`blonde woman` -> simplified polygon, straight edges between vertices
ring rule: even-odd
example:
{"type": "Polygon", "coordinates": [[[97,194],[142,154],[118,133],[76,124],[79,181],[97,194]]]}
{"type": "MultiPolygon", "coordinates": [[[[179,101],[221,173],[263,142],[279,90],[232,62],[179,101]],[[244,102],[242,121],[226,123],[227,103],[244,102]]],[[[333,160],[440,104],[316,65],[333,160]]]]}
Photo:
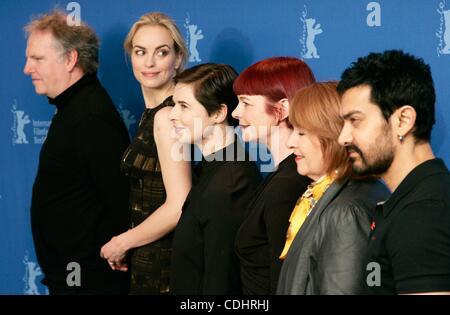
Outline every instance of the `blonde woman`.
{"type": "Polygon", "coordinates": [[[169,136],[172,127],[168,116],[173,105],[172,96],[174,87],[173,77],[183,69],[187,55],[187,50],[179,30],[174,22],[165,14],[154,12],[142,16],[132,27],[123,45],[130,57],[134,74],[142,89],[145,107],[136,135],[123,157],[122,169],[130,180],[131,188],[130,195],[131,229],[113,238],[101,248],[101,254],[115,270],[128,271],[128,265],[125,258],[128,251],[134,249],[131,256],[131,294],[165,294],[169,292],[169,272],[171,253],[172,232],[179,219],[183,203],[191,187],[191,172],[190,163],[172,155],[171,149],[176,141],[169,136]]]}

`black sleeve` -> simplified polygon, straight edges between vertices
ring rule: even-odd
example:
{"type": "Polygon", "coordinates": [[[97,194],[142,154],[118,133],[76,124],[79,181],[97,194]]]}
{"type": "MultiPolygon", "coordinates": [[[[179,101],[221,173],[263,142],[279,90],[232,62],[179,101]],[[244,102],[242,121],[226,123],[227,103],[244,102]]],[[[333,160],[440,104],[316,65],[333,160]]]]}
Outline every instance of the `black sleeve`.
{"type": "Polygon", "coordinates": [[[320,289],[320,294],[361,294],[363,291],[362,279],[363,275],[363,267],[367,251],[370,228],[370,223],[367,211],[362,207],[352,204],[348,204],[333,208],[328,210],[330,217],[327,224],[321,225],[322,230],[319,234],[324,235],[318,253],[317,262],[317,273],[318,285],[320,289]]]}
{"type": "Polygon", "coordinates": [[[279,258],[286,240],[286,234],[289,224],[289,218],[294,207],[296,200],[287,194],[283,193],[282,189],[275,189],[270,192],[272,195],[265,198],[265,206],[264,210],[265,222],[268,240],[270,259],[270,284],[271,292],[275,293],[282,264],[282,262],[279,258]]]}
{"type": "Polygon", "coordinates": [[[236,233],[242,221],[246,208],[256,186],[258,181],[253,177],[249,177],[247,172],[238,168],[233,170],[233,173],[222,174],[222,179],[216,182],[220,186],[220,191],[208,197],[208,209],[204,209],[210,214],[206,223],[203,228],[204,250],[204,266],[205,270],[204,274],[202,294],[241,294],[241,283],[239,273],[239,265],[237,257],[234,250],[234,245],[236,233]]]}
{"type": "Polygon", "coordinates": [[[120,125],[103,119],[96,115],[91,115],[79,123],[77,130],[79,140],[76,144],[79,163],[95,189],[98,202],[106,211],[98,215],[103,217],[99,227],[98,235],[108,241],[110,237],[126,230],[129,226],[129,215],[128,202],[129,190],[128,181],[121,171],[120,167],[122,155],[129,144],[129,140],[120,125]]]}
{"type": "Polygon", "coordinates": [[[215,198],[211,200],[208,211],[214,211],[214,213],[205,225],[203,230],[204,248],[204,274],[202,290],[201,294],[225,294],[236,293],[229,291],[238,286],[236,279],[235,274],[239,275],[239,269],[235,267],[237,262],[234,256],[233,247],[233,242],[236,230],[235,229],[236,223],[231,212],[232,204],[229,195],[224,195],[221,199],[215,198]]]}
{"type": "Polygon", "coordinates": [[[396,287],[398,293],[414,293],[429,292],[450,291],[450,212],[442,201],[426,200],[420,202],[416,202],[405,207],[399,214],[388,235],[386,247],[390,255],[396,287]]]}

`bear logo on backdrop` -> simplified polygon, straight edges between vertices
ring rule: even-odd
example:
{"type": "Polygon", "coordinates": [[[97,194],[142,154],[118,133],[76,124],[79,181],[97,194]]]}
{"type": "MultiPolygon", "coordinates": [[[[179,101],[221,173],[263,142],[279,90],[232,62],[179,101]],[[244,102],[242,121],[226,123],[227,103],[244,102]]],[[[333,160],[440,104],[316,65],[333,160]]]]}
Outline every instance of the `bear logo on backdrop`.
{"type": "Polygon", "coordinates": [[[188,44],[189,54],[189,62],[201,62],[202,60],[199,53],[197,46],[198,41],[204,38],[204,35],[202,34],[202,30],[198,28],[198,25],[192,24],[191,25],[189,12],[188,11],[184,26],[187,32],[186,33],[186,40],[188,44]]]}
{"type": "Polygon", "coordinates": [[[25,111],[18,109],[17,101],[15,99],[14,101],[11,110],[11,111],[13,115],[13,124],[11,128],[13,132],[13,136],[12,141],[13,144],[27,144],[29,143],[25,132],[25,126],[31,122],[29,116],[25,114],[25,111]]]}
{"type": "Polygon", "coordinates": [[[28,144],[32,143],[37,144],[41,144],[45,141],[51,121],[45,120],[32,120],[29,115],[27,115],[25,111],[19,108],[19,105],[17,104],[17,100],[14,100],[11,108],[11,112],[13,116],[12,125],[11,130],[13,133],[12,141],[13,145],[22,144],[28,144]],[[26,126],[31,123],[32,127],[32,137],[27,137],[28,132],[26,126]]]}
{"type": "Polygon", "coordinates": [[[37,263],[37,262],[28,259],[28,253],[26,253],[24,257],[23,262],[25,266],[25,273],[23,279],[25,285],[24,290],[24,294],[27,295],[39,295],[42,294],[38,291],[37,280],[38,277],[43,275],[43,274],[40,268],[37,263]]]}
{"type": "Polygon", "coordinates": [[[119,112],[124,122],[129,133],[130,133],[130,129],[132,125],[134,125],[137,121],[135,118],[135,117],[129,109],[123,108],[123,103],[122,98],[119,103],[119,112]]]}
{"type": "Polygon", "coordinates": [[[450,54],[450,9],[445,10],[446,4],[446,0],[439,2],[439,7],[437,11],[440,16],[440,23],[438,31],[437,30],[436,35],[439,39],[437,50],[437,56],[448,54],[450,54]]]}
{"type": "Polygon", "coordinates": [[[320,58],[315,43],[316,36],[323,32],[320,22],[316,24],[316,18],[307,17],[307,10],[306,6],[305,6],[300,19],[302,23],[302,37],[300,41],[302,45],[302,49],[301,56],[306,59],[311,59],[315,58],[316,59],[320,58]]]}

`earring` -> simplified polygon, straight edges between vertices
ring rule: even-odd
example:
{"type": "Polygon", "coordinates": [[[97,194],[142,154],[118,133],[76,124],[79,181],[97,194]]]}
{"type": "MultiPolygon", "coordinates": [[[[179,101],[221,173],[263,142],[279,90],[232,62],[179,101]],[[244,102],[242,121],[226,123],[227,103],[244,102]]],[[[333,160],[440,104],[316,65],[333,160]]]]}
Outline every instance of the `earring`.
{"type": "Polygon", "coordinates": [[[402,142],[403,142],[404,138],[405,137],[401,135],[397,136],[399,137],[399,141],[402,142]]]}

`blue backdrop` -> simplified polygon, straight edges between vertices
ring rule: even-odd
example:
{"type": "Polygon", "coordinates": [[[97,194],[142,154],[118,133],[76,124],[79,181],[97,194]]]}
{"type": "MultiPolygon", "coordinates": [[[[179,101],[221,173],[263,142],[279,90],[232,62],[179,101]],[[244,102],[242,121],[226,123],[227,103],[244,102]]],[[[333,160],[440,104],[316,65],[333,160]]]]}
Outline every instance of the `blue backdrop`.
{"type": "Polygon", "coordinates": [[[43,277],[36,261],[31,235],[29,211],[32,185],[36,172],[39,152],[54,111],[45,98],[36,94],[29,78],[23,74],[26,41],[22,29],[32,15],[45,12],[58,6],[71,14],[81,13],[81,18],[94,28],[101,39],[101,63],[99,75],[123,116],[132,135],[143,108],[140,89],[135,80],[122,48],[123,39],[131,25],[144,13],[157,10],[167,13],[175,19],[188,41],[191,55],[190,65],[211,61],[232,64],[238,71],[261,59],[282,54],[303,58],[312,68],[318,80],[338,79],[342,71],[358,57],[373,51],[400,48],[421,57],[431,65],[437,92],[437,122],[433,130],[432,143],[434,151],[450,165],[450,141],[447,123],[450,119],[449,99],[450,65],[450,0],[382,0],[378,1],[350,0],[279,0],[136,0],[132,1],[110,0],[79,0],[75,5],[69,1],[39,0],[0,0],[0,41],[2,45],[0,58],[3,69],[0,75],[0,288],[0,294],[46,294],[45,287],[38,283],[43,277]]]}

